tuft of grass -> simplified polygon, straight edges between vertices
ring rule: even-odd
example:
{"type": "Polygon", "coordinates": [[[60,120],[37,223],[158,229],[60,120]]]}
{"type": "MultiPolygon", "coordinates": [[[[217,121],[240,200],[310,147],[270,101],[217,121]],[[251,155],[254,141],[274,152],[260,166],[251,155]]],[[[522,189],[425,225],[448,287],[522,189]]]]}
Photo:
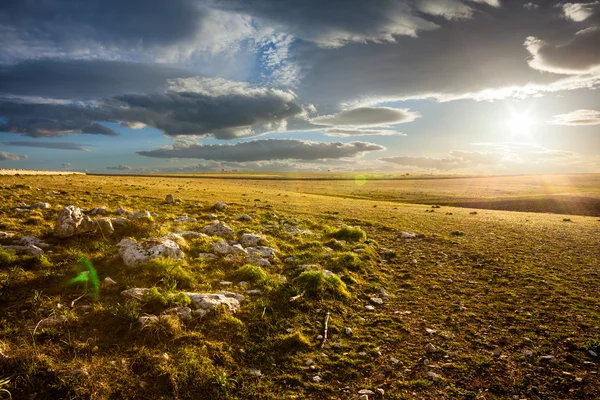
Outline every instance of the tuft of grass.
{"type": "Polygon", "coordinates": [[[323,271],[313,270],[303,272],[293,280],[293,284],[297,286],[302,293],[303,290],[307,294],[314,297],[323,297],[328,296],[342,298],[346,298],[350,296],[345,283],[337,275],[323,271]]]}
{"type": "Polygon", "coordinates": [[[241,281],[246,281],[250,282],[257,283],[263,282],[267,280],[268,276],[267,272],[263,271],[265,270],[259,266],[252,265],[250,264],[246,264],[238,269],[234,274],[235,278],[241,281]]]}
{"type": "Polygon", "coordinates": [[[354,227],[344,226],[338,230],[331,233],[331,237],[340,240],[345,240],[349,242],[357,242],[366,240],[367,236],[364,230],[358,227],[354,227]]]}
{"type": "Polygon", "coordinates": [[[179,318],[174,315],[161,315],[159,318],[149,321],[143,326],[142,330],[147,338],[160,343],[166,339],[171,339],[179,337],[182,335],[183,331],[179,318]]]}
{"type": "Polygon", "coordinates": [[[142,301],[152,307],[181,307],[188,306],[191,302],[190,298],[184,294],[179,292],[160,292],[157,287],[153,287],[150,292],[147,293],[143,296],[142,301]]]}
{"type": "Polygon", "coordinates": [[[304,351],[308,350],[312,346],[308,338],[300,332],[297,331],[292,333],[278,336],[275,341],[275,346],[279,353],[295,353],[300,351],[304,351]]]}
{"type": "Polygon", "coordinates": [[[5,266],[7,266],[16,262],[17,258],[15,252],[12,250],[7,250],[0,247],[0,265],[5,266]]]}
{"type": "Polygon", "coordinates": [[[451,235],[456,236],[464,236],[465,234],[465,232],[458,230],[456,230],[451,232],[451,235]]]}
{"type": "Polygon", "coordinates": [[[327,266],[335,271],[342,271],[349,270],[358,271],[366,268],[367,264],[355,253],[351,252],[344,252],[338,254],[329,260],[327,266]]]}
{"type": "Polygon", "coordinates": [[[114,310],[113,315],[117,317],[125,320],[130,323],[134,323],[138,321],[141,311],[141,307],[139,302],[132,299],[128,299],[124,304],[118,303],[114,310]]]}

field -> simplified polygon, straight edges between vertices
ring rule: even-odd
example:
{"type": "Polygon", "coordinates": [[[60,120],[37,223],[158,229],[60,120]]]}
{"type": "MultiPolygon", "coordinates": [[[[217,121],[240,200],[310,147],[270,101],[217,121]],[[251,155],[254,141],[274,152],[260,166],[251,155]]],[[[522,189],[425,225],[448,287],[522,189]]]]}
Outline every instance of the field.
{"type": "Polygon", "coordinates": [[[463,177],[304,174],[226,174],[143,177],[125,176],[2,176],[0,190],[0,231],[16,234],[0,240],[6,246],[25,234],[38,237],[50,245],[43,255],[19,255],[10,250],[0,250],[0,398],[28,398],[277,399],[283,398],[352,399],[367,395],[369,399],[591,399],[600,397],[600,316],[599,175],[463,177]],[[181,260],[158,259],[133,269],[126,266],[116,245],[124,238],[144,239],[181,231],[202,231],[212,214],[234,230],[223,238],[236,241],[245,233],[257,233],[275,253],[269,264],[258,267],[237,256],[206,257],[222,238],[201,236],[177,241],[186,256],[181,260]],[[150,217],[128,219],[110,235],[98,231],[61,239],[52,234],[57,215],[68,204],[87,210],[103,206],[109,211],[105,217],[117,218],[116,208],[156,213],[150,217]],[[162,313],[167,309],[190,304],[183,292],[214,293],[224,290],[245,295],[237,313],[222,307],[187,320],[162,313]],[[86,257],[100,279],[99,294],[96,298],[90,269],[83,273],[86,257]],[[129,288],[155,289],[135,299],[120,293],[129,288]],[[21,203],[48,202],[51,207],[27,210],[21,203]],[[221,212],[213,206],[221,200],[230,206],[221,212]],[[195,217],[197,221],[175,222],[179,216],[195,217]],[[166,203],[165,195],[172,194],[178,202],[166,203]],[[162,315],[145,323],[141,316],[162,315]]]}

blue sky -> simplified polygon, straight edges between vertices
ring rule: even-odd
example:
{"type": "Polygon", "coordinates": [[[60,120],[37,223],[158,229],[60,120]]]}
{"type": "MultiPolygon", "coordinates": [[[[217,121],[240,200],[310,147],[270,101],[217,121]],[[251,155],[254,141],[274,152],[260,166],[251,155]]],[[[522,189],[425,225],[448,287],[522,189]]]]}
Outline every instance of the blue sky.
{"type": "Polygon", "coordinates": [[[254,0],[100,1],[51,0],[31,6],[17,0],[0,4],[0,168],[70,170],[109,173],[139,173],[224,170],[346,170],[454,173],[521,173],[598,172],[600,168],[600,35],[600,1],[569,3],[492,0],[349,0],[343,3],[312,0],[254,0]]]}

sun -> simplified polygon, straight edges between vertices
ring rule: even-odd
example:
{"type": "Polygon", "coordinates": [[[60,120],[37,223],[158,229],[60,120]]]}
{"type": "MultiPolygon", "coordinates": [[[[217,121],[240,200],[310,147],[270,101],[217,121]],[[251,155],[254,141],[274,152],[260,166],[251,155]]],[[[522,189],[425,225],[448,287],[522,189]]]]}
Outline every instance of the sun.
{"type": "Polygon", "coordinates": [[[535,124],[535,119],[530,115],[526,113],[513,113],[509,120],[507,121],[507,125],[510,132],[513,136],[525,136],[529,135],[532,131],[535,124]]]}

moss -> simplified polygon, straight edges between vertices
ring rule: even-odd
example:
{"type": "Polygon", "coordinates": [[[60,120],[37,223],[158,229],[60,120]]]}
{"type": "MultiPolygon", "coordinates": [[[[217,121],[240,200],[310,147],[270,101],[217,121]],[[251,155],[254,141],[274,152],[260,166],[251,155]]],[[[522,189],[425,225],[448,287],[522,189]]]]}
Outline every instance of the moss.
{"type": "Polygon", "coordinates": [[[12,250],[7,250],[0,247],[0,265],[3,266],[8,266],[16,262],[17,258],[14,251],[12,250]]]}
{"type": "Polygon", "coordinates": [[[344,226],[338,230],[331,233],[331,237],[340,240],[345,240],[348,242],[357,242],[366,240],[367,236],[365,232],[359,227],[354,227],[344,226]]]}
{"type": "Polygon", "coordinates": [[[190,298],[184,294],[179,292],[160,292],[155,286],[151,291],[147,293],[143,296],[142,301],[150,306],[159,307],[175,307],[188,306],[191,302],[190,298]]]}
{"type": "Polygon", "coordinates": [[[293,280],[293,284],[310,296],[321,297],[328,296],[345,298],[349,296],[346,285],[338,276],[332,273],[327,273],[323,271],[310,270],[302,273],[293,280]]]}
{"type": "Polygon", "coordinates": [[[293,353],[307,350],[312,346],[308,338],[300,332],[297,331],[292,333],[278,336],[275,341],[275,347],[278,352],[289,353],[293,353]]]}
{"type": "Polygon", "coordinates": [[[246,264],[238,269],[234,274],[234,277],[240,281],[247,281],[255,283],[263,282],[268,279],[268,274],[259,266],[252,265],[250,264],[246,264]]]}

